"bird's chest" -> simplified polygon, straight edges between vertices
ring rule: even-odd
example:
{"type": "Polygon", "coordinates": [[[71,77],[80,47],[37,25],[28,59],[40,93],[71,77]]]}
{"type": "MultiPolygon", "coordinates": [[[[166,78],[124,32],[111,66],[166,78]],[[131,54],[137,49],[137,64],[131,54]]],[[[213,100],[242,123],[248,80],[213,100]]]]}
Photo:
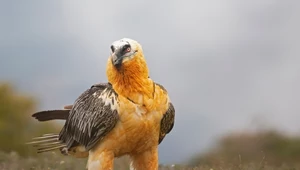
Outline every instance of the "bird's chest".
{"type": "Polygon", "coordinates": [[[126,98],[121,97],[120,99],[118,113],[120,117],[120,121],[125,124],[136,126],[142,126],[146,124],[148,124],[155,125],[160,123],[162,117],[162,113],[163,113],[165,109],[163,109],[164,104],[160,104],[155,101],[154,99],[150,99],[146,100],[139,97],[138,97],[134,100],[133,100],[126,98]]]}
{"type": "Polygon", "coordinates": [[[127,144],[126,148],[132,152],[139,152],[147,149],[152,146],[157,145],[158,141],[160,127],[160,123],[162,118],[162,112],[158,109],[153,108],[152,110],[148,110],[143,106],[134,103],[129,101],[130,102],[123,102],[123,104],[120,104],[119,115],[119,131],[124,140],[123,142],[127,144]]]}

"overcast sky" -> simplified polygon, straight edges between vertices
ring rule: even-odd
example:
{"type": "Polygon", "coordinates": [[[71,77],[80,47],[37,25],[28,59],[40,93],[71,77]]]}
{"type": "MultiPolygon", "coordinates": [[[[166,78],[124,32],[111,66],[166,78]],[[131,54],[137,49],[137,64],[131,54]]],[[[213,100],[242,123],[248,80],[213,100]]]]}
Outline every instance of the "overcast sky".
{"type": "Polygon", "coordinates": [[[39,100],[39,109],[48,109],[59,108],[66,104],[70,104],[86,89],[95,83],[106,82],[105,67],[111,42],[126,37],[134,39],[141,43],[150,69],[150,76],[167,88],[176,109],[176,122],[173,130],[160,146],[160,159],[162,163],[178,163],[188,159],[195,153],[207,150],[219,136],[235,131],[273,127],[292,133],[300,133],[300,89],[300,2],[295,0],[184,0],[175,0],[163,1],[155,0],[144,2],[136,0],[119,1],[39,0],[18,1],[14,0],[5,0],[0,2],[0,81],[11,81],[21,91],[32,95],[39,100]]]}

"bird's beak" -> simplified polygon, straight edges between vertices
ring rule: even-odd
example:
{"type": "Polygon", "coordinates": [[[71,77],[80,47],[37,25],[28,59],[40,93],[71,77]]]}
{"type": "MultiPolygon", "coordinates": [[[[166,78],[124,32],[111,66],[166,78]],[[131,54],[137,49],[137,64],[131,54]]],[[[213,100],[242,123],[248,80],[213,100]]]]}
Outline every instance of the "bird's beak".
{"type": "Polygon", "coordinates": [[[113,65],[117,68],[120,68],[124,57],[123,56],[120,48],[118,49],[116,49],[114,53],[112,55],[112,61],[113,65]]]}

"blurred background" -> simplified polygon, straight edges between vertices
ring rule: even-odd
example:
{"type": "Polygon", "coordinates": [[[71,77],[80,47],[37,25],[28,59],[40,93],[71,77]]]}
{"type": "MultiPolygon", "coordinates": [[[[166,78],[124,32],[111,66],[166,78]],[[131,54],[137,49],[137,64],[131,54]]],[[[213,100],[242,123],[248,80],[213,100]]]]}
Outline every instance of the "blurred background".
{"type": "MultiPolygon", "coordinates": [[[[31,118],[30,114],[37,110],[61,108],[63,105],[70,104],[85,90],[95,83],[107,81],[105,73],[106,62],[110,52],[109,47],[113,41],[126,37],[137,40],[142,44],[152,78],[167,88],[176,109],[176,122],[173,130],[159,147],[160,161],[163,164],[199,163],[198,159],[216,153],[215,149],[220,147],[231,148],[221,142],[229,140],[234,148],[241,142],[246,145],[240,148],[248,148],[254,144],[258,154],[266,150],[260,144],[270,136],[274,139],[283,139],[283,146],[290,146],[290,138],[293,144],[292,151],[299,150],[292,158],[300,158],[298,136],[300,132],[300,88],[300,1],[290,0],[203,0],[141,1],[135,0],[125,1],[31,0],[23,1],[5,0],[0,2],[0,149],[7,153],[15,151],[24,156],[33,155],[32,149],[19,144],[45,131],[58,132],[62,122],[56,122],[42,125],[31,118]]],[[[237,149],[233,154],[237,157],[242,151],[237,149]]]]}

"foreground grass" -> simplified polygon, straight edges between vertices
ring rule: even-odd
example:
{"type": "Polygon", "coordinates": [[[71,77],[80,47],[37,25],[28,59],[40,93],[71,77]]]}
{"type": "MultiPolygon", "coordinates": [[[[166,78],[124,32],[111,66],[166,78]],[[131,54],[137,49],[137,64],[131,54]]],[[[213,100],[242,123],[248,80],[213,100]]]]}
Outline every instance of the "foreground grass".
{"type": "MultiPolygon", "coordinates": [[[[38,157],[34,158],[21,158],[18,154],[14,152],[10,153],[6,153],[0,152],[0,170],[81,170],[85,169],[86,159],[76,159],[71,157],[63,156],[55,152],[42,154],[38,157]]],[[[168,165],[160,166],[159,170],[296,170],[300,169],[300,164],[296,167],[291,167],[287,165],[270,165],[264,160],[256,163],[250,163],[244,164],[241,162],[232,163],[232,164],[228,163],[220,162],[210,166],[205,165],[201,166],[191,167],[186,167],[178,165],[168,165]]],[[[129,161],[127,157],[120,159],[115,160],[115,170],[130,170],[128,165],[129,161]]]]}

